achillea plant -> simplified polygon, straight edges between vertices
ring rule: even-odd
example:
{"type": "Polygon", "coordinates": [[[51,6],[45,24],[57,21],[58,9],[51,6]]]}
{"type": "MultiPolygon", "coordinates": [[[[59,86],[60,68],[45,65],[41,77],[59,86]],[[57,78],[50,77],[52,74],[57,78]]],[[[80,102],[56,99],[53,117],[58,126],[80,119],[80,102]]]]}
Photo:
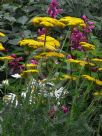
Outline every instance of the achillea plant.
{"type": "MultiPolygon", "coordinates": [[[[102,59],[93,53],[97,50],[97,45],[93,45],[88,37],[88,34],[91,33],[94,27],[94,23],[90,22],[85,15],[81,18],[67,16],[60,19],[56,19],[57,14],[62,10],[57,9],[58,3],[56,0],[52,0],[50,5],[48,9],[48,13],[50,17],[46,16],[42,17],[35,16],[31,21],[34,27],[43,28],[44,32],[40,32],[42,34],[30,37],[25,36],[19,40],[18,45],[20,49],[17,53],[12,53],[8,52],[0,55],[0,62],[2,65],[2,69],[0,66],[0,70],[5,72],[6,78],[0,85],[0,91],[5,93],[2,100],[4,104],[9,107],[4,106],[4,110],[0,114],[3,118],[1,121],[2,135],[19,136],[17,135],[28,136],[45,136],[56,135],[63,136],[61,135],[79,136],[84,134],[86,136],[99,135],[101,131],[101,109],[100,111],[101,104],[101,100],[102,92],[101,94],[102,84],[101,74],[102,68],[102,59]],[[68,35],[66,35],[64,40],[60,41],[57,39],[59,38],[55,30],[60,28],[62,30],[68,30],[68,35]],[[95,67],[97,72],[93,71],[95,67]],[[9,81],[7,85],[5,81],[9,81]],[[17,54],[20,56],[22,57],[18,57],[17,54]],[[9,71],[13,71],[12,73],[9,71]]],[[[1,43],[1,48],[0,52],[2,52],[3,47],[1,43]]]]}

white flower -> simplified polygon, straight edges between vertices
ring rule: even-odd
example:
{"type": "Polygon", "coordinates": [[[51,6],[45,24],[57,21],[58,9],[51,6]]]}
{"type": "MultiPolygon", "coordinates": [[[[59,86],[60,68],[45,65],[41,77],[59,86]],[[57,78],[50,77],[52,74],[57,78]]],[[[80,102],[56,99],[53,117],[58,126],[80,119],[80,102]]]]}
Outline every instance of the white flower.
{"type": "Polygon", "coordinates": [[[7,80],[3,80],[2,83],[2,84],[7,86],[8,84],[9,86],[9,80],[5,79],[7,80]]]}
{"type": "Polygon", "coordinates": [[[53,97],[54,96],[53,92],[50,92],[50,96],[53,97]]]}
{"type": "Polygon", "coordinates": [[[4,96],[3,99],[4,102],[7,103],[11,102],[12,104],[15,100],[15,104],[17,107],[18,103],[18,102],[15,94],[11,93],[9,93],[9,94],[4,96]]]}
{"type": "Polygon", "coordinates": [[[11,75],[12,77],[17,79],[22,77],[21,76],[21,75],[17,73],[13,75],[11,75]]]}
{"type": "Polygon", "coordinates": [[[27,92],[26,90],[26,92],[22,92],[21,95],[21,97],[26,98],[27,92]]]}
{"type": "Polygon", "coordinates": [[[64,88],[62,86],[61,88],[57,90],[57,88],[54,93],[55,93],[55,97],[58,99],[61,95],[64,88]]]}

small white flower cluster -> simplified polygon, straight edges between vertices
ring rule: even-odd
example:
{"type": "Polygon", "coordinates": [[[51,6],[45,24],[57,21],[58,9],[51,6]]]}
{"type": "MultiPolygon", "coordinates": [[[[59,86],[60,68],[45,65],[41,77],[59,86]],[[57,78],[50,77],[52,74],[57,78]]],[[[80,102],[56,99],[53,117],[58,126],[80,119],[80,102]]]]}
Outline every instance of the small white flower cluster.
{"type": "MultiPolygon", "coordinates": [[[[53,83],[47,82],[37,81],[34,79],[31,80],[33,81],[30,81],[28,85],[27,90],[22,92],[21,95],[22,98],[26,99],[28,93],[29,95],[29,102],[32,103],[32,102],[35,103],[36,95],[36,91],[38,96],[39,95],[40,97],[40,95],[46,98],[48,97],[53,98],[55,98],[57,101],[59,105],[60,103],[60,98],[62,98],[66,93],[65,89],[63,88],[65,87],[61,87],[58,89],[53,89],[55,88],[55,84],[53,83]],[[37,92],[36,90],[37,88],[37,92]]],[[[18,103],[17,96],[15,94],[11,93],[8,93],[10,94],[4,96],[3,98],[4,102],[8,103],[9,102],[13,103],[15,99],[15,104],[17,107],[18,103]]]]}
{"type": "Polygon", "coordinates": [[[60,88],[55,90],[54,94],[55,94],[56,99],[59,99],[61,96],[64,89],[63,87],[60,88]]]}
{"type": "Polygon", "coordinates": [[[11,103],[9,102],[13,103],[15,100],[15,106],[19,105],[18,104],[17,98],[15,94],[11,93],[9,93],[9,94],[4,96],[3,99],[4,102],[7,103],[11,103]]]}
{"type": "Polygon", "coordinates": [[[9,84],[9,80],[7,79],[5,80],[3,80],[2,83],[3,86],[8,86],[9,84]]]}

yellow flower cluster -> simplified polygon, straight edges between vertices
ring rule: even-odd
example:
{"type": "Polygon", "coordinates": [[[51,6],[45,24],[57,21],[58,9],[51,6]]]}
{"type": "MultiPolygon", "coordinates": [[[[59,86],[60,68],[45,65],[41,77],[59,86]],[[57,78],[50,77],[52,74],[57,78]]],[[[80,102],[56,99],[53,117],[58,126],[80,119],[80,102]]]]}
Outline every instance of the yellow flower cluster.
{"type": "Polygon", "coordinates": [[[77,78],[77,77],[69,75],[61,75],[63,76],[59,79],[62,80],[67,80],[65,79],[72,80],[76,80],[77,78]]]}
{"type": "Polygon", "coordinates": [[[100,71],[102,71],[102,68],[97,69],[100,71]]]}
{"type": "Polygon", "coordinates": [[[35,49],[43,46],[43,43],[41,42],[35,41],[37,40],[29,39],[24,39],[20,41],[19,42],[20,46],[26,46],[26,45],[30,47],[35,49]]]}
{"type": "Polygon", "coordinates": [[[67,26],[74,26],[72,27],[77,26],[86,26],[86,25],[82,19],[80,18],[79,18],[68,16],[61,18],[59,21],[63,23],[67,26]]]}
{"type": "Polygon", "coordinates": [[[37,59],[44,58],[53,57],[64,58],[64,54],[56,52],[45,52],[43,53],[42,53],[36,56],[33,57],[37,59]]]}
{"type": "Polygon", "coordinates": [[[80,42],[80,44],[83,48],[85,50],[95,50],[95,46],[86,42],[80,42]]]}
{"type": "Polygon", "coordinates": [[[6,36],[4,33],[0,32],[0,36],[2,37],[6,36]]]}
{"type": "Polygon", "coordinates": [[[79,64],[81,66],[90,65],[91,66],[95,66],[95,64],[82,60],[69,59],[67,61],[71,63],[79,64]]]}
{"type": "Polygon", "coordinates": [[[32,69],[28,70],[22,71],[21,76],[24,77],[28,75],[29,74],[38,73],[39,71],[35,69],[32,69]]]}
{"type": "Polygon", "coordinates": [[[65,26],[65,24],[54,18],[48,17],[34,17],[31,21],[31,23],[38,26],[49,27],[60,27],[64,28],[65,26]]]}
{"type": "Polygon", "coordinates": [[[102,92],[94,92],[93,95],[96,96],[102,96],[102,92]]]}
{"type": "Polygon", "coordinates": [[[14,58],[10,56],[3,56],[5,57],[0,57],[0,60],[3,60],[1,61],[6,60],[13,60],[14,58]]]}
{"type": "Polygon", "coordinates": [[[102,81],[94,78],[88,75],[82,75],[82,77],[90,81],[92,81],[96,83],[98,85],[102,86],[102,81]]]}
{"type": "Polygon", "coordinates": [[[2,44],[1,42],[0,44],[0,51],[5,50],[5,49],[2,44]]]}
{"type": "Polygon", "coordinates": [[[27,46],[35,49],[40,48],[44,48],[52,51],[56,50],[56,48],[60,46],[59,40],[58,42],[55,38],[54,38],[50,36],[46,36],[46,40],[45,37],[45,35],[42,35],[38,37],[37,40],[29,39],[24,39],[20,41],[19,42],[20,46],[26,46],[27,44],[27,46]]]}
{"type": "Polygon", "coordinates": [[[88,75],[82,75],[82,77],[90,81],[95,81],[95,78],[92,77],[88,75]]]}
{"type": "MultiPolygon", "coordinates": [[[[59,41],[54,38],[50,36],[46,36],[46,44],[48,44],[55,47],[60,47],[60,45],[59,41]]],[[[42,36],[37,37],[37,39],[40,43],[40,41],[44,42],[45,40],[45,35],[40,35],[42,36]]]]}
{"type": "Polygon", "coordinates": [[[27,68],[32,68],[37,66],[37,64],[29,63],[31,64],[24,64],[23,66],[27,68]]]}
{"type": "Polygon", "coordinates": [[[94,61],[92,62],[98,63],[102,63],[102,59],[96,58],[94,58],[90,60],[94,61]]]}

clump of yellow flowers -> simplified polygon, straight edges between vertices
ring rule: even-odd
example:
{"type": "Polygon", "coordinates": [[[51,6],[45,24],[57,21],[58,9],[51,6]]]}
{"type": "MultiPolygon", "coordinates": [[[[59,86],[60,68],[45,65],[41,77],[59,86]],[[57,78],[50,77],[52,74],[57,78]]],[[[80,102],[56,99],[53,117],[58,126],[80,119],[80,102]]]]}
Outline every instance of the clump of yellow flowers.
{"type": "MultiPolygon", "coordinates": [[[[0,44],[0,51],[5,50],[5,49],[2,44],[1,42],[0,44]]],[[[0,37],[5,37],[6,35],[4,33],[0,32],[0,37]]]]}
{"type": "Polygon", "coordinates": [[[39,42],[46,42],[46,44],[48,44],[55,47],[60,47],[60,45],[59,41],[54,38],[50,36],[46,36],[46,41],[45,40],[45,35],[40,35],[42,36],[38,36],[37,39],[39,42]]]}
{"type": "Polygon", "coordinates": [[[2,56],[4,57],[0,57],[0,60],[4,61],[5,60],[9,60],[7,61],[12,60],[14,59],[14,58],[10,56],[2,56]]]}
{"type": "Polygon", "coordinates": [[[38,37],[37,40],[31,39],[24,39],[20,41],[19,42],[20,46],[27,46],[34,49],[41,48],[43,48],[54,51],[55,49],[56,51],[56,48],[60,47],[60,45],[59,41],[54,38],[50,36],[49,36],[42,35],[38,37]],[[46,40],[45,38],[46,36],[46,40]]]}
{"type": "Polygon", "coordinates": [[[5,37],[6,35],[4,33],[0,32],[0,37],[5,37]]]}
{"type": "Polygon", "coordinates": [[[26,70],[22,71],[21,76],[24,77],[25,77],[30,74],[32,75],[34,73],[38,73],[39,71],[35,69],[28,69],[30,70],[26,70]]]}
{"type": "Polygon", "coordinates": [[[86,24],[85,24],[83,19],[69,16],[65,16],[67,17],[64,17],[59,20],[60,22],[65,24],[67,26],[74,26],[72,27],[78,26],[82,26],[80,27],[84,26],[85,28],[86,24]]]}
{"type": "Polygon", "coordinates": [[[97,69],[100,71],[102,71],[102,68],[97,69]]]}
{"type": "Polygon", "coordinates": [[[98,58],[94,58],[90,60],[94,61],[92,62],[98,63],[102,63],[102,59],[98,58]]]}
{"type": "Polygon", "coordinates": [[[90,81],[92,81],[96,83],[98,85],[102,86],[102,81],[88,75],[82,75],[82,77],[90,81]]]}
{"type": "Polygon", "coordinates": [[[64,54],[56,52],[44,52],[38,55],[37,55],[33,57],[37,59],[44,58],[55,57],[60,58],[64,58],[65,57],[64,54]]]}
{"type": "Polygon", "coordinates": [[[0,51],[5,50],[5,49],[2,44],[1,42],[0,44],[0,51]]]}
{"type": "Polygon", "coordinates": [[[48,17],[34,17],[31,21],[31,23],[37,26],[50,27],[60,27],[64,28],[65,26],[65,24],[54,18],[48,17]]]}
{"type": "Polygon", "coordinates": [[[77,80],[77,77],[71,75],[65,74],[61,76],[63,77],[60,78],[60,80],[77,80]]]}
{"type": "Polygon", "coordinates": [[[96,64],[92,63],[82,60],[72,59],[68,59],[67,62],[74,63],[75,64],[79,64],[81,66],[89,65],[92,66],[96,66],[94,65],[96,64]]]}
{"type": "Polygon", "coordinates": [[[102,96],[102,91],[100,92],[94,92],[93,95],[96,96],[102,96]]]}
{"type": "Polygon", "coordinates": [[[89,50],[87,51],[91,50],[95,50],[95,46],[86,42],[80,42],[80,44],[83,48],[85,50],[89,50]]]}

